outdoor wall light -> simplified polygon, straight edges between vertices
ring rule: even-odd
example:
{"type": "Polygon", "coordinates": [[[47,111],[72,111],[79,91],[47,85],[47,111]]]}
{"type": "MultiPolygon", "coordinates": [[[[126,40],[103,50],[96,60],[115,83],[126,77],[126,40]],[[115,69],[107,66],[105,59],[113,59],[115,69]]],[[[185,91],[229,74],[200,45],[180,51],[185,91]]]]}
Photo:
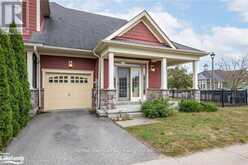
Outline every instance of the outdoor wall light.
{"type": "Polygon", "coordinates": [[[150,68],[151,71],[154,72],[156,71],[155,66],[156,65],[151,65],[150,68]]]}
{"type": "Polygon", "coordinates": [[[73,67],[73,63],[72,60],[69,60],[68,65],[69,68],[72,68],[73,67]]]}

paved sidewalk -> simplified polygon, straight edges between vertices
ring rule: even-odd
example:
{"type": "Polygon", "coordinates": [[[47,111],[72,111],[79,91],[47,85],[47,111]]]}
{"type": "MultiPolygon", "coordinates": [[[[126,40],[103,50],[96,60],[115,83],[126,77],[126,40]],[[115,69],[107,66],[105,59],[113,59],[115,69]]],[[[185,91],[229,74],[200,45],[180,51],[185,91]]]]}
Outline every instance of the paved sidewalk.
{"type": "Polygon", "coordinates": [[[245,145],[237,145],[221,149],[217,149],[196,153],[188,156],[175,158],[168,157],[168,158],[158,160],[150,161],[143,163],[139,163],[134,165],[248,165],[248,144],[245,145]]]}

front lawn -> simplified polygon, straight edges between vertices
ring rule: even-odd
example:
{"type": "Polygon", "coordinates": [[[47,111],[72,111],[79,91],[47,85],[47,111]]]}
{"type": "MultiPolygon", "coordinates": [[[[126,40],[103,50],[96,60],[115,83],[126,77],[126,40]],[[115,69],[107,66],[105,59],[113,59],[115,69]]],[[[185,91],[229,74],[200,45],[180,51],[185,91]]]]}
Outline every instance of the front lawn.
{"type": "Polygon", "coordinates": [[[180,155],[187,154],[205,149],[211,148],[220,147],[237,143],[248,143],[248,107],[236,107],[234,108],[220,108],[219,112],[214,112],[186,113],[178,112],[167,118],[157,119],[161,122],[155,124],[133,127],[129,127],[128,131],[139,139],[150,145],[160,152],[170,156],[176,156],[180,155]]]}

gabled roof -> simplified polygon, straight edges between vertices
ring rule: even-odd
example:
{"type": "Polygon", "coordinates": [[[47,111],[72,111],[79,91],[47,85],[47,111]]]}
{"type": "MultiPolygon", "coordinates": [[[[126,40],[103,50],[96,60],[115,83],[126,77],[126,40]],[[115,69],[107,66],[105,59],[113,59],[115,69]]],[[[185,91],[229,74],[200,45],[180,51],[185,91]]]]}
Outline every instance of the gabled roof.
{"type": "Polygon", "coordinates": [[[144,11],[130,21],[125,20],[117,18],[95,14],[87,12],[66,8],[56,3],[52,2],[49,6],[50,6],[50,17],[45,18],[44,28],[42,32],[37,32],[33,33],[31,38],[29,42],[42,44],[50,46],[72,48],[91,50],[94,49],[99,41],[109,38],[115,34],[121,29],[125,29],[130,24],[137,19],[145,16],[147,19],[151,19],[151,23],[157,30],[162,37],[165,37],[166,40],[173,45],[174,49],[189,51],[197,51],[203,54],[203,51],[196,49],[171,41],[163,32],[151,18],[148,13],[144,11]]]}
{"type": "Polygon", "coordinates": [[[103,39],[115,31],[122,26],[128,22],[126,20],[94,14],[86,12],[65,8],[61,6],[56,3],[50,3],[50,17],[45,19],[45,23],[43,32],[34,33],[31,38],[29,42],[36,43],[40,43],[45,44],[51,46],[65,47],[69,48],[88,49],[92,49],[96,46],[97,42],[103,39]]]}
{"type": "MultiPolygon", "coordinates": [[[[214,80],[221,81],[223,81],[227,79],[228,77],[228,73],[229,75],[228,71],[220,70],[214,70],[213,75],[214,80]]],[[[198,74],[198,79],[201,80],[209,80],[213,77],[211,77],[212,75],[212,71],[208,70],[206,71],[204,71],[198,74]]]]}
{"type": "Polygon", "coordinates": [[[149,26],[151,30],[150,30],[159,41],[163,42],[163,40],[172,48],[176,49],[172,42],[170,40],[160,28],[148,13],[145,10],[132,19],[126,24],[116,31],[109,36],[104,39],[105,40],[111,40],[118,36],[120,36],[125,33],[129,30],[131,29],[141,22],[145,23],[150,25],[147,25],[147,29],[149,26]]]}

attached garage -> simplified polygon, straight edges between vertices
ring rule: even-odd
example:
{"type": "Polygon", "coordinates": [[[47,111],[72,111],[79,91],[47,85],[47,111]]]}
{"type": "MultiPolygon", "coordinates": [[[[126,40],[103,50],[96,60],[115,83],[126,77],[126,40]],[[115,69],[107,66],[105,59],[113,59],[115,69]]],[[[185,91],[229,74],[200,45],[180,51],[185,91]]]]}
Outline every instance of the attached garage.
{"type": "Polygon", "coordinates": [[[44,111],[48,111],[68,109],[86,109],[91,108],[92,104],[92,99],[93,77],[93,71],[87,71],[65,70],[61,70],[46,69],[42,71],[44,72],[43,73],[44,101],[44,111]]]}

